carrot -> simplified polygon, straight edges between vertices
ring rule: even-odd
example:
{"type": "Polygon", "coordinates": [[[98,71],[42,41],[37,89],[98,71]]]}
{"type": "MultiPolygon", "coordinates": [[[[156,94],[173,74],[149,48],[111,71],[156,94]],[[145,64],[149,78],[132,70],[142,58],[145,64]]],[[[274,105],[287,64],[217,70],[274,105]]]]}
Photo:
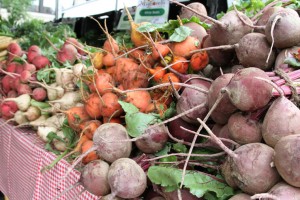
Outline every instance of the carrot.
{"type": "Polygon", "coordinates": [[[98,120],[89,120],[91,121],[87,121],[80,124],[80,127],[83,133],[88,139],[92,140],[94,134],[96,130],[101,124],[102,123],[98,120]]]}
{"type": "Polygon", "coordinates": [[[146,73],[147,71],[145,68],[137,64],[133,59],[127,58],[119,58],[116,62],[116,69],[114,78],[118,83],[123,85],[124,89],[138,88],[141,87],[147,87],[149,83],[146,73]]]}
{"type": "Polygon", "coordinates": [[[118,102],[118,96],[115,94],[111,92],[107,92],[109,93],[105,93],[102,97],[103,102],[102,111],[102,116],[105,117],[117,117],[121,115],[123,111],[121,106],[118,102]]]}
{"type": "Polygon", "coordinates": [[[115,52],[113,53],[118,53],[120,50],[118,44],[114,38],[110,37],[109,39],[106,39],[103,45],[103,49],[108,52],[112,53],[115,52]]]}
{"type": "Polygon", "coordinates": [[[97,74],[95,78],[95,81],[96,87],[99,93],[102,95],[106,93],[111,91],[115,84],[112,76],[109,74],[105,72],[104,72],[99,74],[97,74]]]}
{"type": "Polygon", "coordinates": [[[105,70],[105,72],[109,74],[113,77],[116,71],[116,66],[110,66],[112,67],[107,67],[105,70]]]}
{"type": "MultiPolygon", "coordinates": [[[[166,74],[162,77],[161,83],[170,83],[170,79],[173,83],[176,82],[174,83],[179,83],[180,81],[180,80],[174,73],[170,72],[166,74]]],[[[167,86],[169,87],[164,87],[161,89],[166,90],[172,90],[171,87],[172,86],[167,86]]],[[[178,85],[174,85],[174,88],[177,90],[181,89],[180,88],[180,86],[178,85]]]]}
{"type": "Polygon", "coordinates": [[[158,65],[153,68],[149,68],[145,66],[144,67],[148,70],[151,75],[154,75],[153,78],[154,81],[159,82],[160,82],[163,76],[165,75],[166,71],[167,70],[163,69],[165,68],[159,65],[158,65]]]}
{"type": "Polygon", "coordinates": [[[155,60],[153,59],[152,55],[145,52],[145,51],[141,49],[137,49],[129,53],[129,57],[136,60],[140,62],[142,62],[146,65],[150,65],[151,66],[155,64],[155,60]]]}
{"type": "Polygon", "coordinates": [[[169,105],[173,102],[172,93],[168,91],[163,91],[159,89],[157,89],[155,90],[150,92],[151,97],[153,100],[154,101],[158,103],[162,103],[168,106],[169,105]]]}
{"type": "Polygon", "coordinates": [[[170,52],[170,48],[166,45],[158,43],[154,43],[154,46],[152,46],[152,53],[151,55],[154,60],[158,60],[161,59],[160,55],[160,53],[162,57],[164,57],[170,52]]]}
{"type": "Polygon", "coordinates": [[[138,91],[127,92],[125,101],[134,105],[138,108],[139,108],[140,112],[144,112],[146,111],[148,107],[151,102],[151,97],[149,92],[147,91],[138,90],[138,91]]]}
{"type": "MultiPolygon", "coordinates": [[[[84,157],[82,161],[84,165],[85,164],[86,164],[90,162],[99,158],[99,157],[96,152],[97,151],[93,151],[91,152],[84,157]]],[[[92,140],[88,140],[84,142],[81,147],[81,153],[83,154],[89,150],[89,149],[93,147],[93,143],[94,144],[92,140]]]]}
{"type": "Polygon", "coordinates": [[[67,110],[62,112],[66,114],[66,115],[69,126],[74,130],[78,132],[80,132],[80,127],[79,127],[82,122],[90,120],[90,117],[86,111],[84,107],[73,107],[67,110]]]}
{"type": "Polygon", "coordinates": [[[186,74],[189,66],[189,63],[185,61],[187,61],[187,59],[181,56],[178,56],[174,55],[171,64],[172,65],[171,68],[182,74],[186,74]]]}
{"type": "Polygon", "coordinates": [[[198,52],[193,54],[190,60],[190,64],[192,69],[197,72],[198,71],[199,71],[205,68],[207,65],[209,61],[209,57],[206,51],[202,51],[204,52],[198,52]]]}
{"type": "Polygon", "coordinates": [[[119,117],[103,117],[103,123],[117,123],[122,124],[123,122],[123,120],[119,117]]]}
{"type": "Polygon", "coordinates": [[[104,54],[103,59],[103,65],[107,67],[110,67],[115,65],[115,59],[112,53],[108,52],[104,54]]]}
{"type": "Polygon", "coordinates": [[[90,139],[85,135],[82,135],[79,139],[75,148],[73,149],[72,154],[78,152],[82,151],[81,150],[82,144],[86,141],[90,139]]]}
{"type": "Polygon", "coordinates": [[[103,104],[103,103],[101,99],[97,93],[91,93],[86,101],[84,105],[84,107],[89,116],[93,119],[97,119],[101,117],[102,116],[101,111],[103,104]]]}
{"type": "Polygon", "coordinates": [[[150,113],[152,112],[157,113],[162,117],[166,110],[167,110],[167,106],[166,104],[157,102],[158,103],[154,102],[152,103],[150,103],[147,108],[145,112],[146,113],[150,113]]]}
{"type": "Polygon", "coordinates": [[[199,49],[200,45],[200,41],[196,38],[191,36],[188,36],[184,41],[180,42],[175,42],[171,44],[170,43],[170,48],[174,55],[181,56],[186,58],[190,58],[191,56],[191,51],[199,49]]]}

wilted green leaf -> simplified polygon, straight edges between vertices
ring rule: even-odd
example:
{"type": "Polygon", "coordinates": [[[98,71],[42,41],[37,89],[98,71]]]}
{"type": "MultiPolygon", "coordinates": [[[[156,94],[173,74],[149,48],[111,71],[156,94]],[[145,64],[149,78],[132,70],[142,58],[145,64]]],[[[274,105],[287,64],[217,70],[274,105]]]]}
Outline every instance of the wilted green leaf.
{"type": "Polygon", "coordinates": [[[191,33],[193,31],[189,28],[184,26],[179,26],[181,27],[176,28],[174,32],[170,37],[169,40],[175,42],[180,42],[184,41],[191,33]]]}

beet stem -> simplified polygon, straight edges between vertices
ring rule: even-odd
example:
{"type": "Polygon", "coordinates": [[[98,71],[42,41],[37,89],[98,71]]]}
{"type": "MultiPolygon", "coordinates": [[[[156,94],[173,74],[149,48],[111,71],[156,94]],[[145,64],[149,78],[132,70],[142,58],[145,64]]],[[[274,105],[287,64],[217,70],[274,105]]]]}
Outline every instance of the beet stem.
{"type": "Polygon", "coordinates": [[[278,200],[280,199],[276,196],[268,193],[259,193],[261,194],[256,194],[252,196],[251,195],[251,199],[267,199],[278,200]]]}
{"type": "MultiPolygon", "coordinates": [[[[182,188],[184,183],[184,179],[188,163],[188,162],[190,158],[194,147],[197,139],[197,135],[195,135],[193,139],[192,144],[189,150],[188,155],[184,164],[182,176],[180,187],[181,188],[182,188]]],[[[222,99],[224,95],[224,93],[222,90],[219,94],[217,99],[205,117],[203,121],[206,122],[209,118],[210,116],[222,99]]],[[[198,129],[196,133],[199,134],[203,127],[203,125],[201,125],[198,129]]]]}

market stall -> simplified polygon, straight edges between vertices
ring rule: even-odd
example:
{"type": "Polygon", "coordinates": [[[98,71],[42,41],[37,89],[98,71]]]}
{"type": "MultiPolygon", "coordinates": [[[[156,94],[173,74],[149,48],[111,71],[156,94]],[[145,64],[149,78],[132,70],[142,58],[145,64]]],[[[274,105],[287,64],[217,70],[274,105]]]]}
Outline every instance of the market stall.
{"type": "MultiPolygon", "coordinates": [[[[61,179],[71,165],[62,159],[53,169],[42,173],[41,170],[52,162],[56,157],[55,155],[49,152],[44,149],[44,144],[31,129],[17,129],[13,126],[9,124],[1,126],[0,133],[0,161],[1,165],[0,178],[0,189],[9,199],[16,200],[50,200],[61,194],[65,189],[73,185],[78,181],[80,174],[77,170],[73,170],[67,178],[61,181],[61,179]]],[[[99,198],[85,191],[82,193],[82,186],[78,186],[59,198],[59,199],[64,200],[72,199],[91,200],[97,199],[99,198]]],[[[0,119],[1,124],[5,122],[0,119]]]]}

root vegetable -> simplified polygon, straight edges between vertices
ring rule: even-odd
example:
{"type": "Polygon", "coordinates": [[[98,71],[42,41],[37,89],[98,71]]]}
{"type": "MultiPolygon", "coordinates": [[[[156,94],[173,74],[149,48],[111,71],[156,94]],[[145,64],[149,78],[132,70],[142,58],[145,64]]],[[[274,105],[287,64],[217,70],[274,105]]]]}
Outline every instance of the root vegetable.
{"type": "Polygon", "coordinates": [[[78,54],[76,47],[71,44],[67,44],[69,43],[65,44],[64,44],[59,51],[56,56],[57,61],[61,63],[64,63],[69,62],[71,65],[74,64],[77,59],[77,52],[78,54]]]}
{"type": "Polygon", "coordinates": [[[203,127],[207,130],[209,134],[212,138],[228,155],[225,162],[230,166],[231,173],[227,174],[242,191],[248,194],[262,193],[267,191],[277,183],[280,181],[280,177],[276,169],[270,165],[273,159],[274,149],[265,144],[261,143],[252,143],[240,146],[235,150],[233,151],[227,148],[220,140],[208,127],[204,122],[199,119],[199,121],[203,127]]]}
{"type": "Polygon", "coordinates": [[[179,56],[186,58],[190,58],[192,54],[190,52],[194,50],[196,50],[200,48],[200,42],[197,38],[190,36],[188,36],[184,41],[180,42],[175,42],[170,44],[170,48],[174,55],[179,56]]]}
{"type": "Polygon", "coordinates": [[[126,98],[125,101],[132,104],[138,108],[140,112],[144,112],[148,109],[147,108],[151,102],[151,97],[149,92],[147,91],[135,91],[133,92],[129,92],[126,94],[126,98]]]}
{"type": "Polygon", "coordinates": [[[86,190],[93,194],[97,196],[104,196],[110,193],[110,186],[109,186],[107,177],[109,169],[109,164],[102,160],[94,160],[85,165],[81,173],[80,179],[79,181],[85,189],[86,190]]]}
{"type": "Polygon", "coordinates": [[[7,98],[3,100],[4,102],[9,101],[14,101],[17,105],[19,110],[24,111],[25,111],[29,108],[30,104],[30,102],[31,98],[29,94],[23,94],[15,98],[7,98]]]}
{"type": "Polygon", "coordinates": [[[101,112],[103,105],[103,100],[99,97],[97,93],[91,93],[86,101],[84,106],[86,111],[91,118],[96,119],[101,117],[102,116],[102,112],[101,112]]]}
{"type": "Polygon", "coordinates": [[[69,126],[74,130],[78,132],[80,131],[80,124],[86,121],[90,120],[90,117],[85,110],[84,107],[72,107],[63,113],[67,114],[66,115],[68,122],[69,126]]]}
{"type": "MultiPolygon", "coordinates": [[[[231,102],[229,97],[227,94],[223,94],[223,96],[220,102],[212,113],[210,117],[214,120],[213,121],[219,124],[226,124],[228,120],[232,113],[236,111],[237,109],[231,102]]],[[[208,95],[207,96],[209,109],[213,106],[218,97],[221,92],[222,88],[224,88],[227,86],[234,74],[230,73],[228,73],[220,76],[213,81],[208,91],[208,95]]]]}
{"type": "Polygon", "coordinates": [[[38,108],[34,106],[29,106],[29,107],[26,112],[24,112],[25,117],[30,121],[33,121],[37,119],[41,116],[41,110],[38,108]]]}
{"type": "Polygon", "coordinates": [[[76,104],[82,100],[80,92],[76,91],[72,92],[67,92],[59,99],[53,100],[47,102],[54,104],[54,103],[58,103],[60,105],[60,109],[66,110],[71,108],[75,106],[76,104]]]}
{"type": "Polygon", "coordinates": [[[68,143],[67,139],[64,134],[63,131],[60,131],[56,132],[56,135],[61,138],[62,138],[63,141],[57,139],[53,139],[52,143],[54,146],[56,150],[63,152],[67,150],[67,141],[68,143]]]}
{"type": "Polygon", "coordinates": [[[37,101],[44,101],[47,97],[47,92],[44,88],[40,87],[36,87],[38,88],[33,89],[32,94],[32,98],[37,101]]]}
{"type": "MultiPolygon", "coordinates": [[[[186,8],[182,7],[180,11],[179,17],[182,19],[185,18],[189,19],[193,16],[194,16],[198,17],[201,21],[205,21],[206,18],[204,18],[200,15],[198,15],[195,13],[191,11],[186,8]]],[[[195,3],[190,3],[186,6],[189,7],[193,9],[199,13],[201,13],[203,15],[207,16],[207,10],[206,8],[202,3],[198,2],[193,2],[195,3]]]]}
{"type": "Polygon", "coordinates": [[[50,66],[51,64],[50,60],[45,56],[41,55],[36,56],[33,60],[32,63],[34,66],[35,64],[36,69],[39,70],[45,68],[46,66],[50,66]]]}
{"type": "Polygon", "coordinates": [[[262,125],[262,135],[264,140],[269,146],[274,147],[279,140],[283,137],[289,135],[296,134],[300,134],[300,128],[299,123],[300,111],[298,107],[288,99],[285,97],[279,97],[273,101],[264,118],[262,125]]]}
{"type": "Polygon", "coordinates": [[[103,117],[117,117],[121,115],[123,111],[122,107],[121,106],[118,102],[118,100],[119,100],[117,95],[113,93],[109,92],[110,93],[106,93],[102,96],[103,104],[101,108],[101,113],[103,117]]]}
{"type": "Polygon", "coordinates": [[[243,193],[238,193],[240,194],[237,194],[230,198],[229,200],[251,200],[251,196],[247,194],[243,193]]]}
{"type": "Polygon", "coordinates": [[[298,158],[298,154],[300,147],[299,148],[300,141],[300,137],[299,133],[294,135],[289,135],[281,138],[277,143],[274,148],[275,152],[274,157],[274,164],[280,175],[286,182],[292,186],[296,187],[300,187],[300,168],[298,167],[300,163],[300,161],[298,158]]]}
{"type": "Polygon", "coordinates": [[[37,133],[38,135],[42,140],[43,141],[46,143],[50,140],[47,137],[50,132],[54,132],[55,134],[58,130],[58,129],[54,127],[44,126],[39,126],[37,129],[37,133]]]}
{"type": "MultiPolygon", "coordinates": [[[[86,164],[90,162],[99,158],[96,152],[97,151],[93,151],[91,152],[83,158],[82,163],[85,164],[86,164]]],[[[89,150],[89,149],[93,147],[93,143],[94,144],[92,140],[88,140],[84,142],[83,143],[81,147],[81,153],[84,153],[89,150]]]]}
{"type": "Polygon", "coordinates": [[[136,146],[143,152],[146,153],[155,153],[163,149],[165,145],[168,140],[168,131],[165,125],[155,127],[146,129],[144,133],[135,141],[136,146]]]}
{"type": "Polygon", "coordinates": [[[107,177],[112,193],[113,196],[117,196],[123,198],[129,199],[132,198],[136,198],[140,196],[145,190],[147,186],[147,178],[145,173],[141,167],[133,160],[128,158],[120,158],[112,163],[109,169],[107,177]]]}
{"type": "Polygon", "coordinates": [[[238,112],[231,115],[228,121],[229,137],[231,139],[235,141],[240,144],[246,144],[250,143],[261,142],[262,138],[261,124],[256,120],[255,119],[251,119],[251,115],[249,114],[243,114],[242,112],[238,112]]]}

